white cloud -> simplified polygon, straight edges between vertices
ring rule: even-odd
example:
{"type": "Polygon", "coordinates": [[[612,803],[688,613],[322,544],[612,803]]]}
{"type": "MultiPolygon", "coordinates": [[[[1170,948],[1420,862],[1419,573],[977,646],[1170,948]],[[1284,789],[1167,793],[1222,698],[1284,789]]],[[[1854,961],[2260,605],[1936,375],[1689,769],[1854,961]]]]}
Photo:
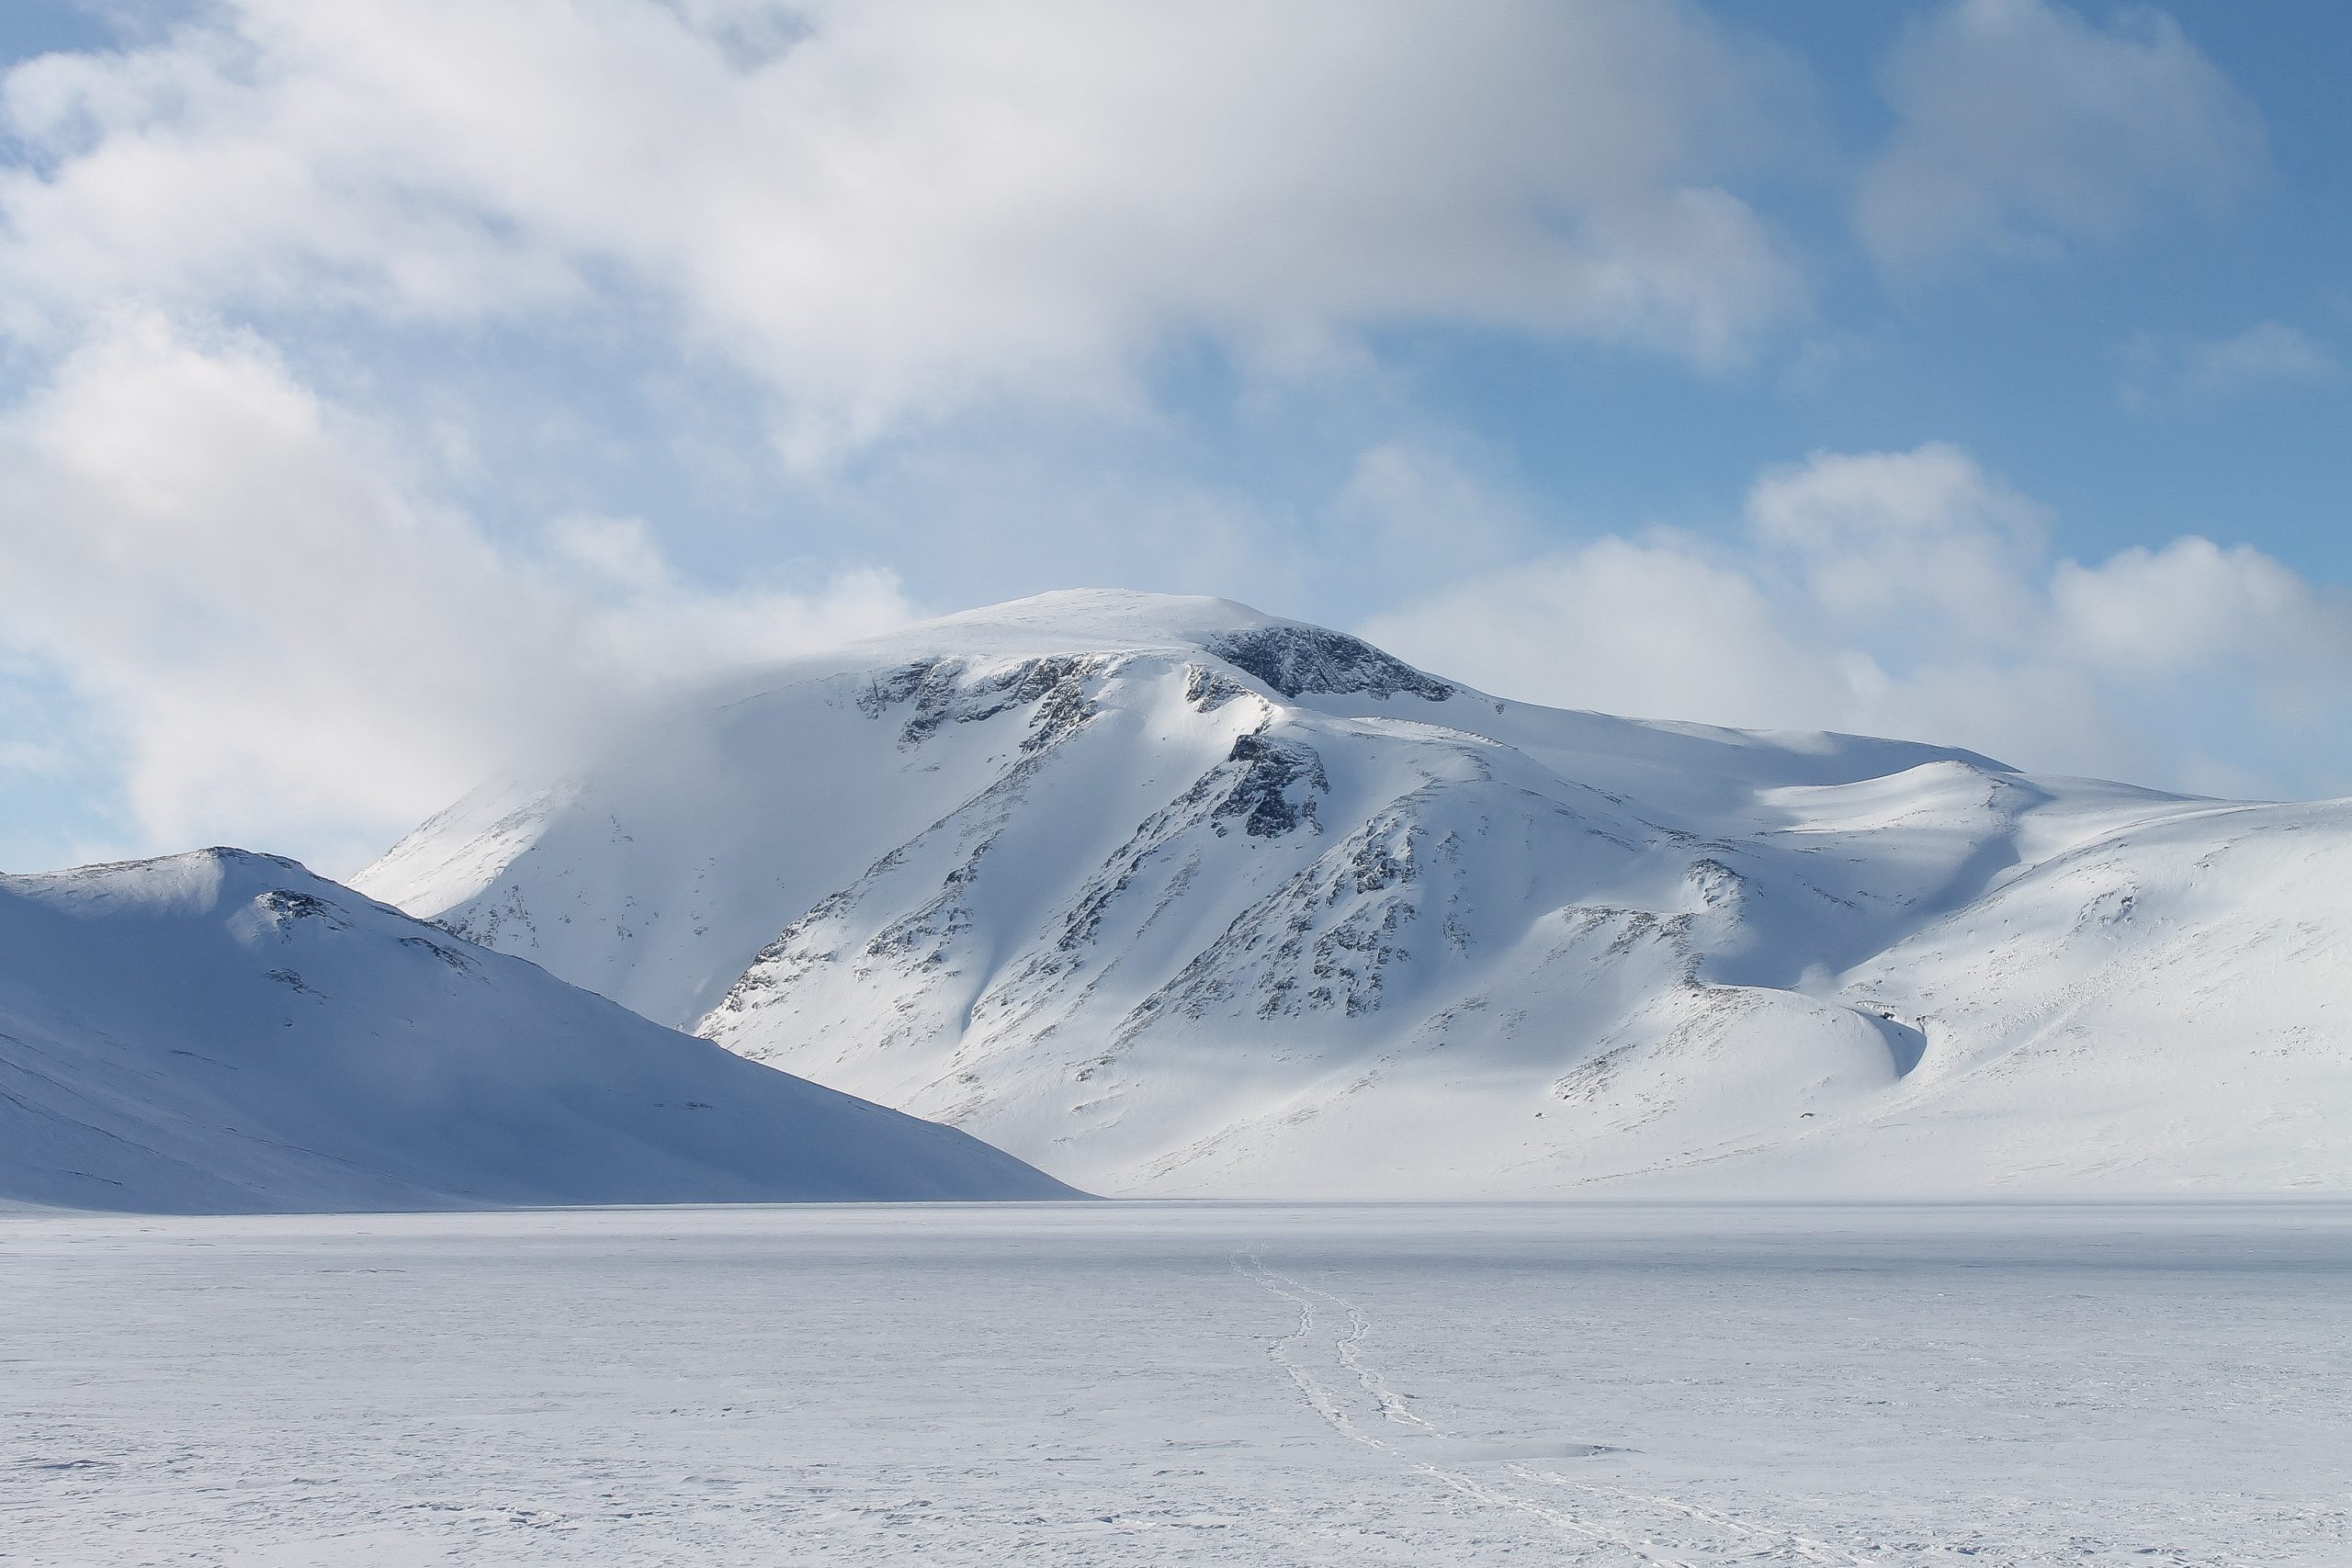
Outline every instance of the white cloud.
{"type": "Polygon", "coordinates": [[[1364,635],[1416,662],[1515,697],[1633,714],[1792,728],[1824,711],[1843,711],[1862,694],[1883,689],[1885,678],[1872,661],[1801,647],[1783,632],[1777,609],[1754,575],[1688,536],[1660,532],[1637,540],[1608,536],[1565,555],[1538,558],[1453,586],[1400,613],[1374,618],[1364,635]]]}
{"type": "Polygon", "coordinates": [[[2343,368],[2335,355],[2302,332],[2277,321],[2262,321],[2231,337],[2167,346],[2145,333],[2130,343],[2119,391],[2124,404],[2133,408],[2199,405],[2237,399],[2284,387],[2309,386],[2337,380],[2343,368]]]}
{"type": "MultiPolygon", "coordinates": [[[[1713,370],[1804,329],[1801,382],[1871,346],[1811,321],[1804,270],[1749,194],[1818,152],[1803,68],[1681,0],[1309,0],[1280,6],[921,0],[215,0],[119,51],[32,61],[0,80],[0,326],[48,385],[0,421],[0,635],[72,683],[91,716],[0,761],[79,782],[121,762],[142,847],[242,838],[346,865],[497,761],[662,679],[839,638],[908,613],[887,575],[718,592],[682,581],[661,538],[842,540],[981,598],[1091,580],[1256,596],[1312,614],[1474,572],[1381,627],[1437,667],[1525,694],[1672,716],[1894,730],[2120,771],[2136,740],[2109,696],[2120,685],[2231,662],[2290,621],[2319,649],[2336,614],[2324,596],[2266,602],[2264,558],[2046,566],[2041,510],[1952,449],[1825,457],[1760,477],[1739,542],[1655,532],[1533,559],[1529,512],[1481,478],[1509,466],[1417,412],[1378,349],[1385,329],[1437,324],[1656,353],[1713,370]],[[2211,592],[2192,660],[2164,652],[2165,596],[2211,592]],[[771,417],[803,468],[779,476],[754,432],[771,417]],[[1229,399],[1163,394],[1204,362],[1229,399]],[[434,498],[469,492],[505,533],[434,498]],[[403,410],[398,436],[351,410],[403,410]]],[[[2259,156],[2252,114],[2169,22],[2134,12],[2104,28],[2027,0],[1972,0],[1917,28],[1888,74],[1899,130],[1867,177],[1858,222],[1881,260],[1904,275],[2121,231],[2164,199],[2221,200],[2259,156]]],[[[2223,390],[2299,376],[2284,330],[2167,353],[2165,384],[2223,390]]]]}
{"type": "Polygon", "coordinates": [[[1757,481],[1748,501],[1748,514],[1755,535],[1798,562],[1815,601],[1838,615],[1860,621],[1900,621],[1917,634],[1922,612],[2006,632],[2026,613],[2018,588],[2021,566],[2041,553],[2044,519],[2041,508],[1983,470],[1968,455],[1947,444],[1928,444],[1910,452],[1853,455],[1820,454],[1803,464],[1769,471],[1757,481]]]}
{"type": "Polygon", "coordinates": [[[2224,776],[2199,747],[2238,750],[2242,788],[2260,755],[2271,790],[2338,790],[2347,784],[2324,740],[2352,679],[2352,604],[2258,551],[2188,536],[2159,550],[2129,549],[2095,567],[2045,559],[2040,542],[2041,511],[1955,448],[1933,444],[1906,453],[1827,454],[1761,475],[1748,495],[1744,539],[1718,546],[1676,532],[1611,537],[1453,584],[1370,623],[1364,632],[1405,657],[1507,695],[1566,705],[1756,728],[1841,729],[1967,746],[2028,766],[2198,788],[2224,776]]]}
{"type": "Polygon", "coordinates": [[[1993,260],[2055,257],[2069,242],[2117,239],[2165,203],[2215,209],[2244,186],[2263,163],[2263,133],[2256,111],[2165,14],[2140,6],[2117,10],[2104,28],[2047,0],[1957,0],[1911,28],[1884,68],[1882,85],[1896,120],[1886,147],[1862,172],[1855,220],[1863,245],[1888,273],[1913,281],[1993,260]]]}
{"type": "Polygon", "coordinates": [[[642,593],[672,591],[673,587],[669,562],[640,519],[571,515],[553,521],[545,531],[557,555],[584,570],[589,576],[613,587],[642,593]]]}
{"type": "Polygon", "coordinates": [[[1064,6],[1013,0],[662,6],[652,1],[228,0],[157,48],[33,61],[6,79],[6,116],[37,160],[0,179],[0,274],[21,333],[124,297],[253,310],[368,309],[458,318],[608,304],[616,279],[668,305],[704,350],[737,360],[785,395],[804,451],[872,434],[898,418],[1005,393],[1119,401],[1156,348],[1204,333],[1264,366],[1327,364],[1368,326],[1435,321],[1647,347],[1712,367],[1736,363],[1805,306],[1798,267],[1732,183],[1802,139],[1808,114],[1800,70],[1682,3],[1515,0],[1451,10],[1398,0],[1315,0],[1290,6],[1064,6]]]}
{"type": "Polygon", "coordinates": [[[707,594],[678,584],[640,529],[611,521],[562,524],[551,560],[499,548],[465,518],[416,498],[379,437],[315,397],[250,337],[198,342],[138,314],[66,360],[53,382],[0,424],[0,631],[69,680],[125,752],[130,806],[152,849],[226,838],[319,855],[337,870],[458,794],[506,757],[558,738],[610,703],[715,668],[825,644],[904,620],[908,610],[888,576],[854,573],[808,595],[770,590],[707,594]]]}
{"type": "Polygon", "coordinates": [[[1433,442],[1390,439],[1360,451],[1328,510],[1328,518],[1292,567],[1294,572],[1357,575],[1373,594],[1397,580],[1425,581],[1501,563],[1524,551],[1534,530],[1518,505],[1478,477],[1477,453],[1468,461],[1433,442]]]}
{"type": "Polygon", "coordinates": [[[2156,550],[2130,547],[2094,569],[2062,560],[2049,584],[2057,629],[2083,657],[2117,671],[2167,676],[2224,661],[2250,660],[2316,672],[2352,670],[2352,607],[2342,595],[2319,589],[2278,561],[2245,545],[2225,549],[2202,537],[2189,536],[2156,550]]]}

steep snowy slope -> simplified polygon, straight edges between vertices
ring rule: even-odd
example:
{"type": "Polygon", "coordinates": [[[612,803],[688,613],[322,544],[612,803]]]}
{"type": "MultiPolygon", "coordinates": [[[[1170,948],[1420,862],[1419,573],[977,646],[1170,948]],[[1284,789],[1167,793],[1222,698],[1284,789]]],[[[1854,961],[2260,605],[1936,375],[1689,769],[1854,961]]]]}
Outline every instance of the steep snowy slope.
{"type": "MultiPolygon", "coordinates": [[[[1746,734],[1506,704],[1415,670],[1357,640],[1215,601],[1091,592],[1023,600],[775,668],[616,725],[611,746],[563,775],[489,787],[422,829],[359,879],[368,891],[752,1057],[963,1127],[1100,1190],[1291,1195],[1543,1193],[1606,1179],[1746,1189],[1954,1190],[2001,1183],[2268,1184],[2352,1176],[2352,1156],[2318,1124],[2245,1167],[2245,1139],[2178,1144],[2144,1097],[2116,1111],[2101,1139],[2148,1156],[2126,1164],[2082,1141],[2074,1100],[2041,1090],[2041,1055],[1993,1057],[2026,965],[2051,964],[2141,846],[2176,833],[2190,863],[2235,829],[2212,806],[2104,784],[2032,779],[1966,751],[1838,736],[1746,734]],[[1956,1125],[2006,1118],[2002,1137],[1939,1144],[1908,1133],[1950,1098],[1956,1125]],[[2020,905],[2038,876],[2072,863],[2102,867],[2020,905]],[[1981,920],[2032,922],[1999,951],[1981,920]]],[[[2082,1089],[2147,1085],[2199,1053],[2249,1064],[2208,1116],[2250,1128],[2297,1073],[2334,1095],[2344,1053],[2315,1007],[2342,972],[2334,948],[2310,959],[2271,1005],[2324,1046],[2302,1066],[2264,1066],[2270,1034],[2219,1032],[2216,1020],[2098,1041],[2082,1089]]],[[[2166,947],[2149,995],[2256,982],[2194,937],[2166,947]]],[[[2348,825],[2336,807],[2305,807],[2304,857],[2335,853],[2348,825]]],[[[2226,926],[2240,892],[2222,871],[2191,877],[2204,918],[2226,926]]],[[[2128,929],[2112,964],[2155,959],[2147,922],[2128,929]]]]}
{"type": "Polygon", "coordinates": [[[476,947],[273,857],[214,849],[168,859],[0,880],[0,1200],[130,1210],[209,1211],[415,1208],[483,1204],[1069,1196],[1057,1182],[967,1136],[796,1079],[655,1025],[517,960],[476,947]]]}

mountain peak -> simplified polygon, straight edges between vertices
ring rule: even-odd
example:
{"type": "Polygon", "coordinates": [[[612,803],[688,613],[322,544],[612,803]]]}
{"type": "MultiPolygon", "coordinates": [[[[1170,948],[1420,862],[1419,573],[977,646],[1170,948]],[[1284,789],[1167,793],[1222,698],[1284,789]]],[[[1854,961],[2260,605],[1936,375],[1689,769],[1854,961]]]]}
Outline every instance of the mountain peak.
{"type": "Polygon", "coordinates": [[[1043,629],[1106,638],[1140,637],[1157,641],[1195,642],[1208,636],[1299,624],[1272,616],[1246,604],[1223,598],[1114,588],[1074,588],[1046,592],[941,617],[928,625],[962,629],[997,626],[1043,629]]]}
{"type": "Polygon", "coordinates": [[[1071,589],[1041,593],[920,622],[854,645],[858,653],[891,657],[1027,657],[1138,651],[1181,653],[1202,649],[1219,637],[1300,626],[1230,600],[1113,589],[1071,589]]]}
{"type": "Polygon", "coordinates": [[[922,659],[989,660],[1140,653],[1218,659],[1288,700],[1312,694],[1388,696],[1402,693],[1442,702],[1457,690],[1353,636],[1268,614],[1227,599],[1110,589],[1076,589],[1046,592],[927,621],[858,645],[860,651],[914,661],[922,659]]]}
{"type": "Polygon", "coordinates": [[[9,889],[62,906],[81,906],[96,909],[134,905],[163,908],[211,908],[225,899],[241,899],[262,888],[287,887],[306,891],[317,886],[331,886],[296,860],[226,846],[213,847],[137,860],[96,863],[61,871],[0,878],[9,889]]]}

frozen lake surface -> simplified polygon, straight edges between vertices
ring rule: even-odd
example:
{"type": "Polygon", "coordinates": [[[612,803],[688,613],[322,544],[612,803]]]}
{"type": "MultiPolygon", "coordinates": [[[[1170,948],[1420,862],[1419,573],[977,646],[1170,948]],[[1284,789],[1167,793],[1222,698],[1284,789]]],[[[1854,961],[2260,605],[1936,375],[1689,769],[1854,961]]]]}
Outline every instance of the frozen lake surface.
{"type": "Polygon", "coordinates": [[[197,1220],[0,1213],[0,1562],[130,1564],[1347,1563],[2327,1565],[2352,1562],[2352,1207],[2320,1203],[1804,1208],[1658,1205],[825,1207],[197,1220]]]}

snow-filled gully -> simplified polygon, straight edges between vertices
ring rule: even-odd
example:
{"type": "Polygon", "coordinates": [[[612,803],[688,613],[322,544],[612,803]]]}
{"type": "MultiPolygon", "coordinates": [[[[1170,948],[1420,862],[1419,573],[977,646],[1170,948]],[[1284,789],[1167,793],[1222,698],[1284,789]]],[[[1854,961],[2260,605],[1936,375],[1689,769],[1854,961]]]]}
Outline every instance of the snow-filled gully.
{"type": "MultiPolygon", "coordinates": [[[[1751,1525],[1696,1504],[1580,1480],[1526,1461],[1483,1453],[1415,1413],[1364,1352],[1373,1324],[1360,1306],[1267,1267],[1258,1250],[1234,1253],[1232,1268],[1298,1310],[1297,1326],[1268,1346],[1268,1358],[1280,1365],[1316,1415],[1343,1438],[1381,1453],[1474,1504],[1533,1517],[1581,1541],[1657,1568],[1707,1568],[1721,1562],[1815,1564],[1828,1568],[1872,1568],[1871,1560],[1785,1530],[1751,1525]],[[1476,1462],[1499,1460],[1499,1474],[1570,1495],[1554,1505],[1440,1461],[1476,1462]],[[1696,1524],[1730,1539],[1712,1543],[1676,1542],[1651,1524],[1662,1516],[1668,1523],[1696,1524]],[[1355,1394],[1324,1381],[1307,1362],[1328,1359],[1358,1385],[1355,1394]],[[1616,1506],[1617,1523],[1604,1523],[1573,1505],[1603,1501],[1616,1506]],[[1318,1314],[1317,1299],[1331,1310],[1318,1314]]],[[[1604,1444],[1567,1443],[1550,1447],[1546,1460],[1576,1460],[1621,1451],[1604,1444]]]]}

